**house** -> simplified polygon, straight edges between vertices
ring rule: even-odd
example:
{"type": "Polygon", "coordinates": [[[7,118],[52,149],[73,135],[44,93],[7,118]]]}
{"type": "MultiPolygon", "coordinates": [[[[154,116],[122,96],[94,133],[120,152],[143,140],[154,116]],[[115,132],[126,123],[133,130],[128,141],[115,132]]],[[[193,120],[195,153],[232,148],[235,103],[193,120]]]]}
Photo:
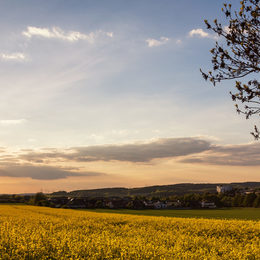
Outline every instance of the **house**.
{"type": "Polygon", "coordinates": [[[154,208],[153,202],[150,200],[144,200],[143,203],[145,207],[145,208],[152,209],[154,208]]]}
{"type": "Polygon", "coordinates": [[[48,200],[51,204],[52,205],[54,206],[52,207],[59,208],[65,205],[69,202],[69,198],[64,196],[59,196],[61,197],[52,197],[48,198],[48,200]]]}
{"type": "Polygon", "coordinates": [[[67,203],[67,207],[70,208],[86,208],[86,203],[87,199],[85,198],[70,198],[69,202],[67,203]]]}
{"type": "Polygon", "coordinates": [[[169,208],[177,208],[182,206],[181,202],[178,200],[174,201],[167,201],[166,203],[166,207],[169,208]]]}
{"type": "Polygon", "coordinates": [[[163,209],[167,208],[167,204],[163,202],[159,201],[158,201],[154,203],[153,204],[154,208],[157,209],[163,209]]]}
{"type": "Polygon", "coordinates": [[[128,203],[130,200],[130,199],[126,197],[127,198],[113,197],[115,198],[110,198],[106,200],[105,205],[107,207],[112,209],[121,208],[126,208],[128,203]]]}
{"type": "Polygon", "coordinates": [[[225,193],[233,190],[232,186],[228,185],[218,185],[216,188],[217,192],[220,193],[225,193]]]}
{"type": "Polygon", "coordinates": [[[115,208],[113,201],[107,201],[105,205],[106,207],[111,208],[109,209],[115,208]]]}
{"type": "Polygon", "coordinates": [[[204,208],[208,208],[213,209],[211,208],[216,208],[216,206],[214,202],[202,201],[201,203],[201,207],[204,208]]]}
{"type": "Polygon", "coordinates": [[[256,193],[252,190],[248,190],[250,191],[244,191],[245,196],[246,195],[256,193]]]}

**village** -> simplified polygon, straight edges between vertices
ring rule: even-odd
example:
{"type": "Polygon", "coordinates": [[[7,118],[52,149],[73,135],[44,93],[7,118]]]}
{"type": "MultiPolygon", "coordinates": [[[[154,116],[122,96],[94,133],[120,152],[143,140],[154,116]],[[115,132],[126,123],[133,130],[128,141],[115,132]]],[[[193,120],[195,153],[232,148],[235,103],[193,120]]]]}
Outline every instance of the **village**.
{"type": "Polygon", "coordinates": [[[223,207],[260,207],[260,191],[252,189],[250,190],[233,190],[232,186],[226,185],[218,185],[216,188],[216,193],[198,194],[186,194],[182,196],[172,196],[168,198],[163,198],[157,197],[149,198],[140,196],[132,197],[96,197],[92,198],[88,197],[80,197],[52,196],[47,199],[49,206],[57,208],[69,208],[73,209],[96,208],[121,209],[187,209],[198,208],[211,209],[223,207]]]}
{"type": "Polygon", "coordinates": [[[0,203],[20,203],[39,206],[45,206],[55,208],[82,209],[94,209],[98,208],[109,209],[133,209],[137,210],[146,209],[154,209],[158,210],[169,209],[211,209],[227,207],[260,207],[260,192],[259,188],[253,189],[235,189],[229,185],[217,185],[214,193],[206,192],[208,193],[187,193],[182,195],[164,196],[156,196],[152,195],[148,196],[71,196],[51,194],[44,194],[40,192],[35,194],[27,195],[0,195],[0,203]]]}

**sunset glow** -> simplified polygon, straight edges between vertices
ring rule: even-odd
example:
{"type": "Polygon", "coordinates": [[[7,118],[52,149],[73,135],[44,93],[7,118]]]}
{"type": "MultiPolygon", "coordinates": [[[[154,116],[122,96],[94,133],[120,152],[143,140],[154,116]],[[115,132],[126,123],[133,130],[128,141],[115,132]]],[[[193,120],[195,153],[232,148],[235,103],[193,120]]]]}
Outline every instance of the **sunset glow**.
{"type": "MultiPolygon", "coordinates": [[[[203,183],[260,181],[260,144],[250,134],[258,120],[252,117],[249,121],[237,114],[229,94],[234,82],[225,82],[215,87],[204,81],[200,73],[199,68],[209,70],[210,51],[218,37],[207,30],[203,20],[212,20],[219,15],[222,5],[222,1],[180,1],[174,0],[158,1],[154,0],[136,1],[76,1],[21,1],[11,1],[1,1],[0,6],[0,69],[1,73],[0,120],[0,193],[16,193],[51,192],[61,190],[89,189],[107,187],[136,187],[180,183],[203,183]]],[[[235,9],[240,1],[231,1],[235,9]]]]}

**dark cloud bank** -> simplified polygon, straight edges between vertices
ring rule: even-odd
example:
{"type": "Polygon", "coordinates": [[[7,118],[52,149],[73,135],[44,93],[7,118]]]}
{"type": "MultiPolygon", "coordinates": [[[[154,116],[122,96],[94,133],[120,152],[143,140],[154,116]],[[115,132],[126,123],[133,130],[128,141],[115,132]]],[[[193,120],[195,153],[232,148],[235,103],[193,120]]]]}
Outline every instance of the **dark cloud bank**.
{"type": "Polygon", "coordinates": [[[197,154],[197,155],[190,156],[179,161],[185,163],[191,163],[217,165],[241,166],[260,166],[260,143],[253,143],[251,144],[237,145],[217,146],[213,147],[209,152],[201,155],[197,154]]]}
{"type": "Polygon", "coordinates": [[[177,162],[189,163],[223,165],[246,166],[260,166],[260,145],[258,142],[249,144],[235,145],[216,145],[208,140],[200,138],[191,137],[189,138],[168,138],[160,139],[147,143],[142,143],[118,145],[106,145],[83,147],[76,147],[68,149],[65,151],[60,151],[53,149],[40,152],[29,152],[21,155],[21,158],[30,162],[48,162],[48,160],[72,161],[81,162],[106,161],[124,161],[136,163],[148,162],[154,159],[167,158],[176,158],[177,162]]]}
{"type": "Polygon", "coordinates": [[[5,166],[1,169],[0,170],[0,176],[9,177],[14,177],[18,178],[27,177],[32,179],[41,180],[49,180],[62,179],[73,176],[97,176],[104,175],[103,173],[93,172],[87,172],[79,173],[56,167],[46,166],[23,165],[14,165],[12,166],[5,166]]]}
{"type": "Polygon", "coordinates": [[[62,159],[81,162],[102,161],[111,161],[115,160],[117,161],[140,162],[147,162],[157,158],[177,157],[202,152],[211,149],[211,145],[209,141],[204,140],[197,138],[167,138],[161,139],[148,143],[127,144],[121,145],[108,145],[100,146],[78,147],[71,148],[71,152],[67,151],[66,153],[55,151],[41,153],[37,152],[27,153],[22,156],[23,159],[34,162],[41,161],[45,159],[62,159]]]}

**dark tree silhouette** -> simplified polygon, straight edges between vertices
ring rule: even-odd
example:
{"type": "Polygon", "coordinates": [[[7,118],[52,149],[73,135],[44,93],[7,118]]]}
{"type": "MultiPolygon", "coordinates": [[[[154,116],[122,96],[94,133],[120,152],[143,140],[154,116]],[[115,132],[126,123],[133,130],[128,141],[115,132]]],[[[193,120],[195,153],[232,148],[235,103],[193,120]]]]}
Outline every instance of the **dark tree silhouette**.
{"type": "MultiPolygon", "coordinates": [[[[206,73],[200,70],[204,79],[212,82],[215,87],[215,84],[224,80],[235,80],[236,93],[230,92],[232,100],[236,102],[236,111],[245,115],[246,119],[255,114],[260,116],[260,83],[256,77],[260,70],[259,61],[260,63],[260,23],[259,19],[260,15],[260,11],[259,0],[244,0],[240,2],[240,10],[232,12],[231,4],[224,4],[222,10],[227,20],[227,26],[222,25],[216,18],[212,25],[205,19],[205,23],[208,29],[218,34],[220,40],[215,45],[210,51],[212,55],[212,65],[213,71],[209,71],[206,73]],[[244,77],[245,83],[239,80],[244,77]],[[244,104],[242,106],[237,104],[237,102],[244,104]]],[[[255,126],[255,130],[251,133],[256,139],[260,138],[260,130],[255,126]]]]}

